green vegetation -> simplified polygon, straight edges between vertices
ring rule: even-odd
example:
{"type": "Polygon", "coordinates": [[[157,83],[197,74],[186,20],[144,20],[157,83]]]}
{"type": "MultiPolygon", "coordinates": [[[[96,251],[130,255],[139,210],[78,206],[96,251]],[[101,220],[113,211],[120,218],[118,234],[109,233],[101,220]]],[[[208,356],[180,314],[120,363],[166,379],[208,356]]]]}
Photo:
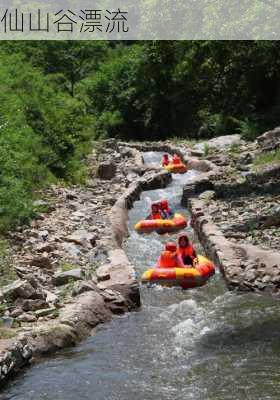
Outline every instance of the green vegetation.
{"type": "Polygon", "coordinates": [[[233,143],[230,147],[228,151],[231,154],[236,154],[240,152],[240,145],[236,143],[233,143]]]}
{"type": "Polygon", "coordinates": [[[268,152],[259,155],[255,158],[254,162],[254,166],[257,170],[258,167],[272,164],[276,163],[280,163],[280,149],[277,150],[268,152]]]}
{"type": "Polygon", "coordinates": [[[61,263],[60,266],[60,268],[62,272],[66,272],[74,269],[78,267],[74,265],[73,264],[64,262],[65,263],[61,263]]]}
{"type": "Polygon", "coordinates": [[[0,327],[0,337],[1,341],[3,339],[10,339],[16,336],[17,332],[14,330],[0,327]]]}
{"type": "MultiPolygon", "coordinates": [[[[16,274],[12,267],[8,245],[9,244],[5,241],[1,240],[0,243],[0,286],[4,286],[10,283],[16,279],[16,274]]],[[[1,308],[0,310],[0,315],[1,313],[1,308]]]]}
{"type": "Polygon", "coordinates": [[[250,140],[263,131],[279,124],[280,96],[279,89],[280,59],[280,43],[276,41],[153,41],[143,42],[33,41],[2,41],[0,47],[0,232],[28,222],[34,214],[33,202],[37,192],[43,187],[58,180],[63,183],[82,183],[87,179],[86,156],[91,150],[93,142],[101,138],[114,137],[131,140],[180,138],[187,141],[197,139],[204,140],[222,134],[242,133],[243,137],[250,140]]]}
{"type": "Polygon", "coordinates": [[[207,157],[210,153],[210,148],[208,144],[209,143],[204,143],[204,156],[207,157]]]}
{"type": "Polygon", "coordinates": [[[6,310],[6,305],[2,303],[1,305],[0,303],[0,321],[1,323],[1,318],[4,314],[6,310]]]}

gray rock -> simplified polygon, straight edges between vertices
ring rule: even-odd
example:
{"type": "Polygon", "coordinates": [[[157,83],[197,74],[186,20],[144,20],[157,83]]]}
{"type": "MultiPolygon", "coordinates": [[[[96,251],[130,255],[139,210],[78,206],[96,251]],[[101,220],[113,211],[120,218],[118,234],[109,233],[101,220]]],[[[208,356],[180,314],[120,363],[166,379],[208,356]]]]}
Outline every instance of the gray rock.
{"type": "Polygon", "coordinates": [[[1,317],[0,321],[2,326],[9,329],[13,327],[14,322],[14,318],[8,316],[4,316],[2,317],[1,317]]]}
{"type": "Polygon", "coordinates": [[[252,163],[254,158],[252,154],[253,153],[247,152],[242,154],[238,161],[241,165],[247,165],[252,163]]]}
{"type": "Polygon", "coordinates": [[[10,316],[14,318],[16,318],[22,314],[23,312],[22,308],[18,307],[15,308],[15,309],[10,312],[10,316]]]}
{"type": "Polygon", "coordinates": [[[34,322],[38,321],[37,320],[36,316],[32,313],[25,313],[23,314],[18,317],[17,316],[17,321],[22,322],[30,323],[34,322]]]}
{"type": "Polygon", "coordinates": [[[241,200],[235,200],[231,202],[231,207],[243,207],[245,206],[245,202],[241,200]]]}
{"type": "Polygon", "coordinates": [[[59,301],[59,297],[55,294],[47,290],[45,290],[46,298],[46,302],[49,304],[57,304],[59,301]]]}
{"type": "Polygon", "coordinates": [[[205,200],[207,201],[214,200],[216,198],[216,194],[215,191],[211,190],[207,190],[209,191],[205,191],[199,195],[199,199],[205,200]]]}
{"type": "Polygon", "coordinates": [[[233,145],[237,145],[241,144],[241,135],[237,134],[233,135],[228,135],[217,137],[202,143],[196,144],[193,149],[204,152],[205,146],[206,143],[209,148],[225,149],[230,147],[233,145]]]}
{"type": "Polygon", "coordinates": [[[79,211],[76,211],[72,213],[72,217],[76,220],[84,219],[86,216],[83,212],[79,211]]]}
{"type": "Polygon", "coordinates": [[[49,234],[50,233],[46,230],[42,230],[44,231],[39,231],[38,233],[38,237],[42,239],[42,240],[46,240],[48,238],[49,234]]]}
{"type": "Polygon", "coordinates": [[[75,244],[64,242],[62,245],[64,251],[72,256],[78,256],[82,253],[81,252],[77,245],[73,245],[75,244]]]}
{"type": "Polygon", "coordinates": [[[244,172],[248,172],[250,171],[250,167],[247,165],[243,165],[241,164],[237,166],[237,169],[240,171],[244,172]]]}
{"type": "Polygon", "coordinates": [[[110,279],[110,274],[109,269],[110,271],[110,266],[109,264],[105,264],[96,269],[96,276],[99,282],[100,281],[105,281],[110,279]]]}
{"type": "Polygon", "coordinates": [[[276,127],[276,128],[270,131],[268,131],[264,133],[257,138],[257,141],[259,145],[262,149],[267,151],[276,149],[280,147],[280,127],[276,127]]]}
{"type": "Polygon", "coordinates": [[[54,275],[53,280],[54,285],[59,286],[64,285],[68,283],[73,280],[75,281],[79,280],[83,280],[84,277],[81,269],[80,268],[76,268],[78,269],[75,269],[63,272],[57,273],[54,275]]]}
{"type": "Polygon", "coordinates": [[[49,308],[45,308],[40,310],[36,310],[35,313],[35,315],[37,318],[47,316],[53,314],[57,311],[56,307],[51,307],[49,308]]]}
{"type": "Polygon", "coordinates": [[[22,307],[24,311],[35,311],[40,309],[47,308],[49,307],[48,303],[44,300],[40,299],[36,299],[32,300],[33,299],[26,299],[28,300],[24,300],[22,304],[22,307]]]}
{"type": "Polygon", "coordinates": [[[90,291],[97,291],[99,290],[97,286],[94,282],[90,281],[78,281],[80,282],[76,282],[72,291],[71,295],[74,297],[79,295],[85,292],[90,291]]]}
{"type": "Polygon", "coordinates": [[[28,299],[33,297],[36,293],[36,292],[33,286],[26,280],[18,280],[2,288],[4,298],[8,301],[10,300],[14,300],[17,298],[23,298],[28,299]]]}
{"type": "Polygon", "coordinates": [[[31,260],[30,265],[35,266],[39,268],[53,269],[52,268],[52,264],[49,258],[44,256],[38,257],[36,257],[31,260]]]}
{"type": "Polygon", "coordinates": [[[39,252],[45,252],[49,253],[55,250],[55,245],[53,244],[51,244],[47,242],[43,243],[40,243],[37,247],[36,245],[36,250],[39,252]]]}
{"type": "Polygon", "coordinates": [[[107,180],[111,180],[116,174],[116,169],[117,171],[116,164],[113,162],[107,162],[107,161],[99,164],[97,171],[97,177],[101,179],[107,180]]]}
{"type": "Polygon", "coordinates": [[[48,206],[48,202],[44,200],[37,200],[33,202],[33,206],[37,207],[42,206],[48,206]]]}
{"type": "Polygon", "coordinates": [[[75,232],[66,238],[66,240],[82,246],[87,244],[87,243],[91,245],[91,246],[95,246],[96,242],[96,238],[97,238],[96,234],[90,232],[84,229],[82,229],[75,231],[75,232]]]}

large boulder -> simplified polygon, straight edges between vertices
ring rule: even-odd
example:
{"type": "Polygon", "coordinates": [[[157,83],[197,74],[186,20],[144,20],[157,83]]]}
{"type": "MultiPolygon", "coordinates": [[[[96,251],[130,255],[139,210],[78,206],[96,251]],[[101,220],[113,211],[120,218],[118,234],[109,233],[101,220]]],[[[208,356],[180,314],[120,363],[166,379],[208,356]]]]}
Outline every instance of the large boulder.
{"type": "Polygon", "coordinates": [[[59,286],[65,285],[71,281],[74,281],[81,280],[84,278],[82,270],[80,268],[76,268],[78,269],[75,269],[63,272],[59,272],[54,275],[53,280],[54,285],[59,286]]]}
{"type": "Polygon", "coordinates": [[[44,300],[42,299],[27,299],[23,301],[22,305],[22,309],[27,312],[30,311],[34,311],[47,308],[49,307],[48,303],[44,300]]]}
{"type": "Polygon", "coordinates": [[[264,150],[268,150],[266,151],[273,150],[279,148],[280,148],[280,127],[277,127],[272,130],[268,131],[264,133],[258,137],[257,138],[258,145],[264,150]]]}
{"type": "Polygon", "coordinates": [[[20,280],[20,279],[2,288],[3,297],[7,300],[14,300],[18,298],[30,299],[31,298],[35,296],[36,292],[36,291],[32,285],[26,280],[20,280]]]}
{"type": "Polygon", "coordinates": [[[187,165],[189,169],[194,170],[196,170],[202,172],[207,172],[212,170],[215,166],[213,163],[207,160],[200,160],[193,158],[189,158],[187,161],[187,165]]]}
{"type": "Polygon", "coordinates": [[[74,297],[86,292],[91,291],[99,291],[99,290],[95,282],[91,281],[79,281],[77,282],[76,282],[72,291],[71,294],[74,297]]]}
{"type": "Polygon", "coordinates": [[[92,245],[93,247],[96,243],[96,234],[90,232],[84,229],[81,229],[74,232],[69,236],[66,239],[67,241],[72,242],[78,245],[85,246],[88,244],[92,245]]]}
{"type": "Polygon", "coordinates": [[[101,179],[108,180],[110,180],[114,178],[116,174],[117,169],[115,163],[111,161],[104,161],[99,164],[97,171],[97,177],[101,179]]]}
{"type": "Polygon", "coordinates": [[[204,174],[203,174],[196,176],[189,180],[189,182],[184,186],[183,190],[182,205],[186,205],[189,198],[197,196],[206,191],[212,191],[214,190],[214,186],[213,182],[209,179],[209,177],[204,174]]]}
{"type": "Polygon", "coordinates": [[[194,146],[194,150],[196,150],[204,152],[206,146],[209,148],[218,149],[222,150],[227,149],[234,145],[235,146],[242,144],[241,135],[237,134],[233,134],[235,135],[230,135],[220,136],[201,143],[199,143],[194,146]]]}
{"type": "Polygon", "coordinates": [[[35,266],[39,268],[52,269],[52,265],[51,261],[47,256],[43,255],[44,256],[39,256],[35,257],[30,261],[30,265],[35,266]]]}
{"type": "Polygon", "coordinates": [[[87,291],[77,297],[75,302],[68,305],[63,309],[61,310],[60,321],[63,324],[74,327],[80,339],[84,338],[89,332],[93,328],[100,323],[109,320],[111,317],[111,313],[106,305],[104,300],[102,296],[95,291],[87,291]]]}

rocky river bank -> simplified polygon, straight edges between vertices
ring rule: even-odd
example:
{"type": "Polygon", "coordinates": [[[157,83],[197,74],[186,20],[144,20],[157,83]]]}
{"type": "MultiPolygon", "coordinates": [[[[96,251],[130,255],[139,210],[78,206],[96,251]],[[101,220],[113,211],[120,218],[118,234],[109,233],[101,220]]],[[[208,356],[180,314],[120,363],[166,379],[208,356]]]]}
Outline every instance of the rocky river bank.
{"type": "Polygon", "coordinates": [[[126,226],[127,210],[144,189],[165,187],[171,179],[171,174],[157,169],[147,169],[143,164],[141,153],[135,149],[119,144],[113,140],[102,142],[101,151],[94,151],[89,159],[89,167],[92,176],[84,187],[52,187],[42,193],[42,198],[36,205],[44,208],[44,212],[39,212],[30,226],[22,227],[8,235],[10,265],[5,268],[7,275],[2,277],[4,283],[13,278],[12,282],[1,287],[0,296],[1,302],[0,381],[4,380],[37,356],[47,355],[61,348],[74,345],[88,335],[96,325],[139,306],[140,302],[139,289],[134,274],[134,267],[130,265],[121,247],[122,241],[126,234],[126,226]]]}
{"type": "Polygon", "coordinates": [[[269,159],[270,152],[280,147],[280,128],[261,135],[255,143],[246,143],[236,136],[232,142],[230,137],[216,139],[209,143],[207,159],[215,164],[217,168],[201,175],[185,186],[182,201],[183,205],[188,205],[192,215],[194,228],[209,257],[213,259],[222,272],[229,288],[250,291],[264,292],[278,296],[280,291],[280,213],[280,164],[269,159]],[[258,165],[258,160],[267,158],[269,162],[258,165]]]}

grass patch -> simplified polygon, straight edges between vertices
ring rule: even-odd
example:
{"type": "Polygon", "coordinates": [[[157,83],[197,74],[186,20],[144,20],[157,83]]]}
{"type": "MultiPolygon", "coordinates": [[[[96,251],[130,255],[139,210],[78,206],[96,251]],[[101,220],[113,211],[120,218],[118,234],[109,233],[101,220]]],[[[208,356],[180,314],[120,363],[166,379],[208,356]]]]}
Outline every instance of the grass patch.
{"type": "Polygon", "coordinates": [[[230,147],[228,151],[231,154],[235,154],[240,153],[240,145],[236,143],[233,143],[230,147]]]}
{"type": "Polygon", "coordinates": [[[204,143],[204,156],[208,156],[210,152],[210,148],[208,144],[206,143],[204,143]]]}
{"type": "Polygon", "coordinates": [[[8,245],[8,242],[4,240],[0,240],[0,286],[4,286],[8,284],[17,279],[17,277],[12,265],[11,257],[8,245]]]}
{"type": "Polygon", "coordinates": [[[0,340],[5,339],[10,339],[16,336],[16,331],[11,329],[3,328],[0,327],[0,340]]]}
{"type": "Polygon", "coordinates": [[[60,266],[60,268],[62,272],[66,272],[77,268],[76,266],[70,263],[61,263],[60,266]]]}
{"type": "Polygon", "coordinates": [[[280,149],[274,151],[272,151],[258,155],[255,159],[254,162],[254,168],[256,169],[259,167],[268,165],[276,163],[280,163],[280,149]]]}

